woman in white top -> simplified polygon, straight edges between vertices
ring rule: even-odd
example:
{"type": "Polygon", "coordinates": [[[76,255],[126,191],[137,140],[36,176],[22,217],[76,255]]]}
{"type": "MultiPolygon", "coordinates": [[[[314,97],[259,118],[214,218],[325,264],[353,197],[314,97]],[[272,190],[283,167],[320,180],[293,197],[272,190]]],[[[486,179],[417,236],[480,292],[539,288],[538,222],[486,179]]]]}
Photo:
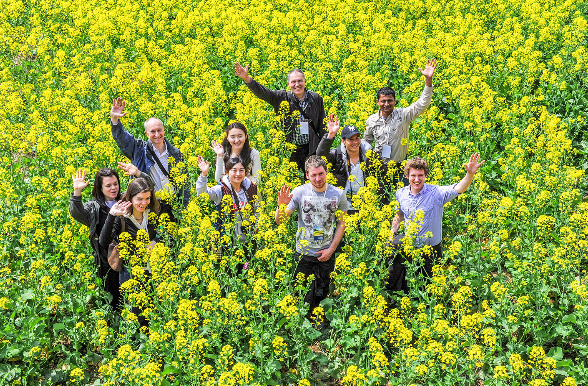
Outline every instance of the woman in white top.
{"type": "Polygon", "coordinates": [[[252,239],[256,221],[252,219],[252,215],[256,215],[256,204],[258,197],[257,186],[246,177],[243,162],[240,158],[232,158],[226,163],[227,175],[223,176],[220,184],[208,188],[207,183],[210,164],[199,155],[197,164],[201,170],[201,174],[196,183],[197,195],[207,193],[210,200],[215,204],[219,219],[216,227],[221,232],[222,248],[226,253],[234,248],[243,247],[244,259],[245,264],[241,263],[236,266],[239,274],[254,255],[255,251],[255,244],[252,239]],[[223,196],[231,197],[232,204],[230,208],[223,207],[223,196]],[[228,242],[223,235],[231,235],[228,242]]]}
{"type": "Polygon", "coordinates": [[[241,122],[233,122],[225,130],[226,135],[221,145],[213,140],[211,148],[216,154],[216,161],[215,180],[220,182],[221,178],[225,173],[225,164],[232,158],[240,158],[246,171],[246,176],[252,183],[257,183],[257,174],[261,168],[260,153],[255,149],[250,147],[247,129],[241,122]]]}

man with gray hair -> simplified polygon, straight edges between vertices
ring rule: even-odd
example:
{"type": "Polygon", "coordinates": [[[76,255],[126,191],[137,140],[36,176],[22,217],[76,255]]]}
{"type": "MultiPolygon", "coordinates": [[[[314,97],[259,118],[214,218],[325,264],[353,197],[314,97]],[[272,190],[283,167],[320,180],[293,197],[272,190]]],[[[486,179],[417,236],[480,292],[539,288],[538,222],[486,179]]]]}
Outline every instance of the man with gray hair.
{"type": "MultiPolygon", "coordinates": [[[[174,181],[170,177],[170,170],[184,160],[182,153],[165,138],[165,132],[163,122],[155,117],[148,118],[144,124],[145,133],[149,141],[138,139],[124,129],[120,118],[126,116],[125,103],[121,97],[113,100],[110,114],[112,135],[122,153],[142,172],[148,174],[153,180],[156,191],[171,189],[186,207],[190,198],[189,176],[181,187],[174,187],[174,181]],[[169,164],[168,159],[173,157],[173,165],[169,164]]],[[[182,173],[187,175],[185,168],[182,173]]]]}
{"type": "Polygon", "coordinates": [[[235,66],[235,74],[242,79],[255,96],[269,103],[274,109],[276,115],[281,115],[287,142],[297,145],[290,158],[290,162],[296,162],[300,171],[304,172],[304,162],[309,155],[315,154],[319,143],[326,132],[325,127],[325,116],[323,100],[321,96],[316,93],[306,89],[306,81],[304,73],[299,69],[294,69],[289,72],[287,78],[287,83],[291,91],[281,90],[271,90],[255,81],[248,73],[248,65],[244,68],[237,62],[235,66]],[[287,102],[289,107],[286,111],[280,110],[281,102],[287,102]]]}

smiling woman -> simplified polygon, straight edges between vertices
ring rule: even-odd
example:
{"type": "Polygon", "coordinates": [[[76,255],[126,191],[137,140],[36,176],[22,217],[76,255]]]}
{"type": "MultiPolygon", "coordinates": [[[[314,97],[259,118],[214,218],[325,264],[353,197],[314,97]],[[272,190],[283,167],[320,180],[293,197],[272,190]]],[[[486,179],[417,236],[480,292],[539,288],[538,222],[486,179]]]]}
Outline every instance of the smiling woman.
{"type": "MultiPolygon", "coordinates": [[[[127,190],[123,195],[120,201],[114,204],[110,210],[99,239],[101,248],[108,250],[113,239],[117,245],[123,241],[120,233],[127,232],[133,240],[140,241],[139,238],[140,231],[146,232],[148,236],[148,243],[147,248],[152,249],[158,241],[154,219],[149,218],[149,213],[159,214],[160,208],[159,202],[155,196],[153,185],[143,178],[135,178],[128,186],[127,190]]],[[[116,256],[113,260],[109,255],[109,263],[114,271],[119,271],[119,285],[123,284],[132,278],[128,268],[129,262],[116,256]]],[[[147,324],[145,319],[140,316],[139,321],[142,326],[147,324]]],[[[150,271],[148,264],[144,262],[144,267],[146,272],[150,271]]],[[[133,312],[139,316],[140,310],[133,307],[133,312]]]]}
{"type": "Polygon", "coordinates": [[[247,178],[253,183],[257,183],[258,172],[261,170],[260,153],[255,149],[250,146],[248,132],[245,126],[239,122],[232,122],[225,130],[225,137],[221,145],[214,141],[211,142],[211,149],[217,154],[216,163],[215,180],[220,181],[225,172],[225,164],[232,158],[240,158],[245,169],[247,178]]]}
{"type": "Polygon", "coordinates": [[[120,297],[118,275],[111,271],[107,259],[107,253],[108,249],[101,248],[99,244],[98,239],[107,217],[107,214],[110,209],[120,197],[120,183],[118,174],[115,170],[107,168],[101,168],[96,174],[92,191],[93,199],[83,204],[82,201],[82,191],[89,185],[90,181],[86,179],[86,173],[82,170],[78,170],[76,174],[72,177],[73,181],[74,192],[70,198],[69,212],[75,220],[85,225],[89,228],[89,237],[91,245],[94,251],[94,261],[98,269],[98,274],[103,281],[105,290],[112,295],[111,305],[114,309],[119,305],[120,297]]]}

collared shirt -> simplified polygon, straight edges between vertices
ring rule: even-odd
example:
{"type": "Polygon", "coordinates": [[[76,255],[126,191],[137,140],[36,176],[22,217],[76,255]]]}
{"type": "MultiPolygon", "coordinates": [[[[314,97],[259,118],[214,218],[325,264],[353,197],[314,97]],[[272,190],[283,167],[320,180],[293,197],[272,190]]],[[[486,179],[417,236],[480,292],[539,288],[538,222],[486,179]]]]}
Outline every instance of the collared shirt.
{"type": "MultiPolygon", "coordinates": [[[[309,143],[309,134],[300,134],[300,121],[306,121],[302,114],[300,114],[296,128],[293,134],[293,142],[297,145],[305,145],[309,143]]],[[[305,111],[309,103],[309,93],[305,91],[304,99],[299,101],[300,106],[303,111],[305,111]]],[[[312,122],[308,121],[309,129],[309,133],[312,129],[310,126],[312,122]]]]}
{"type": "MultiPolygon", "coordinates": [[[[154,182],[155,186],[155,191],[159,191],[164,189],[166,184],[169,184],[169,179],[161,170],[157,163],[149,170],[149,174],[152,178],[154,182]]],[[[167,148],[167,144],[164,142],[165,147],[162,153],[159,153],[158,149],[149,141],[150,145],[151,144],[155,154],[158,158],[165,169],[169,172],[169,167],[168,162],[169,154],[167,148]]]]}
{"type": "Polygon", "coordinates": [[[366,130],[364,134],[364,139],[370,144],[374,143],[374,150],[381,155],[385,146],[390,146],[390,157],[382,157],[385,163],[390,161],[401,162],[406,159],[408,151],[409,131],[410,123],[426,110],[430,104],[432,99],[433,87],[425,86],[423,91],[420,97],[417,101],[406,108],[394,108],[391,114],[387,118],[382,117],[381,112],[371,115],[366,121],[366,130]]]}
{"type": "Polygon", "coordinates": [[[412,222],[419,228],[416,234],[415,246],[420,247],[424,245],[429,245],[433,246],[439,244],[442,240],[442,222],[444,205],[459,195],[454,189],[456,184],[443,186],[424,184],[422,190],[414,196],[410,190],[410,185],[399,189],[396,193],[396,197],[399,207],[399,212],[404,215],[405,229],[409,229],[412,222]],[[425,238],[426,232],[432,232],[432,238],[425,238]]]}

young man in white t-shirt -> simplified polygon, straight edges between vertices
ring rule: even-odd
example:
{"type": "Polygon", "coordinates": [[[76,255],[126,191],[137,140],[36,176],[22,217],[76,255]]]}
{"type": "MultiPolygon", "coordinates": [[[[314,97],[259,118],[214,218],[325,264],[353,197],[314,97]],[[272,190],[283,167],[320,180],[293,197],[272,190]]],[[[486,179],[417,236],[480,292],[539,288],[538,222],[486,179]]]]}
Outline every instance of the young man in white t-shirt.
{"type": "Polygon", "coordinates": [[[278,195],[278,207],[275,214],[275,222],[279,225],[289,218],[295,211],[299,211],[295,258],[299,261],[294,276],[301,272],[307,277],[312,274],[315,278],[308,293],[305,297],[305,302],[310,304],[309,316],[329,292],[330,276],[335,266],[334,254],[339,251],[339,246],[345,231],[345,223],[342,215],[347,213],[348,205],[344,191],[331,185],[326,182],[327,172],[327,166],[324,160],[317,156],[310,156],[305,163],[306,178],[311,182],[296,188],[290,193],[289,186],[283,186],[278,195]]]}

